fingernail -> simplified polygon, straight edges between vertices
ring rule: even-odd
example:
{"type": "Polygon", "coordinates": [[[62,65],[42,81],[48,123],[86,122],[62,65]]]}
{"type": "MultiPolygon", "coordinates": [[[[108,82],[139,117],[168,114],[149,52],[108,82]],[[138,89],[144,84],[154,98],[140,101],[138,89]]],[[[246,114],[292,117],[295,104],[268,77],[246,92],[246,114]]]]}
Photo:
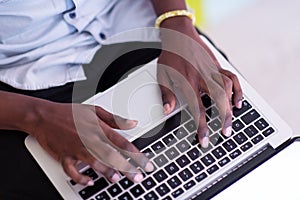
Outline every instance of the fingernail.
{"type": "Polygon", "coordinates": [[[128,120],[127,118],[126,123],[127,125],[132,126],[137,126],[135,125],[139,122],[136,120],[128,120]]]}
{"type": "Polygon", "coordinates": [[[111,181],[114,183],[118,182],[120,179],[120,177],[117,173],[113,173],[115,174],[111,177],[111,181]]]}
{"type": "Polygon", "coordinates": [[[203,137],[205,138],[202,138],[201,146],[204,148],[207,148],[209,145],[209,138],[207,137],[203,137]]]}
{"type": "Polygon", "coordinates": [[[242,100],[239,100],[237,103],[237,108],[241,109],[242,107],[242,100]]]}
{"type": "Polygon", "coordinates": [[[226,137],[230,137],[232,132],[232,127],[230,126],[226,128],[224,134],[226,137]]]}
{"type": "Polygon", "coordinates": [[[136,183],[140,183],[143,179],[143,175],[141,174],[136,174],[133,179],[134,182],[136,183]]]}
{"type": "Polygon", "coordinates": [[[154,170],[154,165],[150,162],[148,162],[145,167],[145,170],[148,172],[150,172],[154,170]]]}
{"type": "Polygon", "coordinates": [[[165,114],[169,114],[170,108],[170,104],[166,103],[165,105],[164,103],[163,109],[164,107],[164,112],[165,114]]]}
{"type": "Polygon", "coordinates": [[[93,186],[94,185],[94,181],[93,180],[89,180],[91,181],[88,181],[87,185],[89,186],[93,186]]]}

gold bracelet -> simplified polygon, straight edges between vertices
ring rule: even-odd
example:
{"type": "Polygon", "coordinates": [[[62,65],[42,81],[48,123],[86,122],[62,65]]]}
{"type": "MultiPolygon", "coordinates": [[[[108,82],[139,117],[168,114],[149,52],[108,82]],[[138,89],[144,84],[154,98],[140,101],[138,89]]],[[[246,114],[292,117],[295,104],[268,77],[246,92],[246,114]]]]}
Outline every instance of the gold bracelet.
{"type": "Polygon", "coordinates": [[[193,24],[195,24],[195,18],[194,14],[186,10],[173,10],[175,11],[170,11],[163,14],[158,17],[155,22],[155,27],[158,28],[159,28],[161,23],[165,20],[172,17],[180,16],[184,16],[189,17],[192,21],[193,24]]]}

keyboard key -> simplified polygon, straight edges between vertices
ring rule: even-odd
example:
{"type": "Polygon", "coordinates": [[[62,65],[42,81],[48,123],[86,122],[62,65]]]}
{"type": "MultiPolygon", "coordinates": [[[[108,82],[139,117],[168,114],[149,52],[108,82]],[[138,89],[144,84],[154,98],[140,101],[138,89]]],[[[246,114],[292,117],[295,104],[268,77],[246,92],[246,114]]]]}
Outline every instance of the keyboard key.
{"type": "Polygon", "coordinates": [[[150,177],[148,178],[143,181],[142,180],[142,184],[145,188],[146,189],[148,190],[152,188],[156,185],[155,181],[150,177]]]}
{"type": "Polygon", "coordinates": [[[201,174],[195,177],[195,179],[197,182],[201,182],[203,180],[208,177],[206,173],[204,172],[201,173],[201,174]]]}
{"type": "Polygon", "coordinates": [[[175,177],[170,178],[167,182],[172,189],[176,188],[177,187],[182,183],[177,176],[173,176],[175,177]]]}
{"type": "Polygon", "coordinates": [[[122,187],[122,188],[126,190],[127,189],[133,185],[134,183],[131,181],[126,177],[124,178],[123,179],[119,181],[119,183],[122,187]]]}
{"type": "Polygon", "coordinates": [[[232,139],[228,139],[230,140],[226,141],[222,144],[225,149],[229,152],[230,152],[236,148],[237,146],[233,140],[232,139]]]}
{"type": "Polygon", "coordinates": [[[243,131],[248,135],[249,138],[251,138],[257,134],[258,132],[258,130],[252,125],[248,127],[243,131]]]}
{"type": "Polygon", "coordinates": [[[190,159],[194,160],[199,158],[201,155],[200,151],[195,147],[194,148],[187,152],[187,153],[190,158],[190,159]]]}
{"type": "Polygon", "coordinates": [[[77,184],[74,180],[70,180],[71,185],[73,186],[77,184]]]}
{"type": "Polygon", "coordinates": [[[212,151],[212,154],[218,159],[219,159],[226,155],[226,153],[222,147],[220,146],[218,147],[212,151]]]}
{"type": "Polygon", "coordinates": [[[157,195],[156,195],[154,191],[151,191],[151,192],[145,195],[144,198],[147,200],[155,200],[159,199],[157,195]]]}
{"type": "Polygon", "coordinates": [[[191,181],[185,184],[184,187],[186,190],[187,190],[193,187],[193,185],[194,187],[196,183],[194,182],[196,181],[191,180],[191,181]]]}
{"type": "Polygon", "coordinates": [[[167,157],[171,160],[175,159],[179,154],[179,152],[173,147],[172,147],[165,152],[165,153],[167,157]]]}
{"type": "Polygon", "coordinates": [[[223,142],[224,140],[222,136],[220,134],[216,133],[217,134],[213,134],[210,138],[210,142],[215,146],[216,146],[223,142]]]}
{"type": "Polygon", "coordinates": [[[174,131],[173,133],[176,137],[176,138],[180,140],[189,134],[187,132],[183,127],[180,127],[180,128],[174,131]]]}
{"type": "Polygon", "coordinates": [[[260,119],[254,123],[256,127],[260,130],[264,130],[265,128],[269,126],[269,124],[262,118],[260,119]]]}
{"type": "Polygon", "coordinates": [[[219,115],[218,109],[214,106],[210,108],[206,111],[206,113],[210,119],[213,119],[219,115]]]}
{"type": "Polygon", "coordinates": [[[180,167],[184,167],[191,162],[190,161],[184,154],[183,156],[182,156],[176,160],[176,161],[180,167]]]}
{"type": "Polygon", "coordinates": [[[271,127],[268,128],[268,129],[263,132],[263,134],[266,138],[267,137],[276,131],[271,127]]]}
{"type": "Polygon", "coordinates": [[[114,197],[118,195],[122,192],[121,188],[117,185],[119,184],[114,184],[106,190],[109,192],[112,197],[114,197]]]}
{"type": "Polygon", "coordinates": [[[102,192],[96,196],[95,199],[98,200],[110,200],[110,199],[109,195],[105,192],[102,192]]]}
{"type": "Polygon", "coordinates": [[[204,168],[204,166],[198,161],[196,161],[196,162],[190,165],[191,170],[196,174],[197,174],[203,170],[204,168]]]}
{"type": "Polygon", "coordinates": [[[222,167],[229,163],[230,161],[231,160],[227,157],[224,158],[217,163],[222,167]]]}
{"type": "Polygon", "coordinates": [[[220,129],[222,125],[221,126],[221,122],[219,119],[215,119],[207,125],[214,131],[216,131],[220,129]]]}
{"type": "Polygon", "coordinates": [[[169,173],[167,174],[171,175],[177,172],[178,170],[179,172],[179,168],[178,167],[175,163],[171,163],[165,167],[165,170],[169,173]]]}
{"type": "Polygon", "coordinates": [[[194,133],[190,135],[190,137],[189,135],[187,139],[191,145],[194,145],[192,146],[199,144],[198,135],[199,134],[194,133]]]}
{"type": "Polygon", "coordinates": [[[182,111],[176,114],[152,129],[140,137],[131,142],[140,150],[144,149],[146,148],[155,142],[164,137],[171,131],[178,127],[181,123],[182,124],[189,119],[190,119],[190,115],[184,110],[182,110],[182,111]]]}
{"type": "Polygon", "coordinates": [[[155,154],[153,152],[150,148],[148,148],[143,151],[141,152],[144,153],[145,156],[150,159],[154,157],[155,154]]]}
{"type": "Polygon", "coordinates": [[[182,154],[184,152],[187,150],[191,147],[186,140],[183,140],[177,144],[176,145],[176,146],[182,154]]]}
{"type": "Polygon", "coordinates": [[[214,103],[209,96],[205,94],[205,95],[202,96],[201,99],[204,106],[206,108],[210,107],[213,103],[214,105],[214,103]]]}
{"type": "Polygon", "coordinates": [[[212,174],[218,170],[220,168],[216,165],[215,165],[211,166],[211,167],[207,169],[207,172],[210,174],[212,174]]]}
{"type": "Polygon", "coordinates": [[[198,146],[204,154],[208,152],[213,148],[211,144],[209,144],[207,148],[204,148],[200,146],[202,145],[198,145],[198,146]]]}
{"type": "Polygon", "coordinates": [[[150,147],[152,148],[154,152],[158,154],[166,148],[164,144],[160,141],[157,142],[150,147]]]}
{"type": "Polygon", "coordinates": [[[127,192],[118,197],[118,200],[133,200],[133,197],[127,192]]]}
{"type": "Polygon", "coordinates": [[[177,191],[172,192],[172,196],[175,198],[176,198],[185,192],[184,191],[182,188],[180,188],[176,190],[177,191]]]}
{"type": "MultiPolygon", "coordinates": [[[[98,176],[95,171],[91,168],[88,169],[81,174],[88,176],[92,178],[92,180],[96,180],[98,177],[98,176]]],[[[71,185],[73,186],[77,184],[74,180],[70,180],[71,185]]]]}
{"type": "Polygon", "coordinates": [[[162,139],[164,143],[168,146],[170,146],[176,143],[177,141],[175,137],[173,136],[175,135],[169,134],[167,136],[162,139]]]}
{"type": "Polygon", "coordinates": [[[247,142],[247,143],[242,146],[241,145],[241,150],[245,152],[246,151],[252,147],[253,145],[249,142],[247,142]]]}
{"type": "Polygon", "coordinates": [[[166,179],[167,177],[166,173],[162,170],[160,170],[153,175],[154,177],[157,181],[158,182],[160,182],[166,179]]]}
{"type": "Polygon", "coordinates": [[[189,132],[190,133],[191,133],[197,130],[197,128],[194,120],[191,120],[184,125],[184,126],[189,132]]]}
{"type": "Polygon", "coordinates": [[[252,110],[248,112],[248,113],[241,117],[242,121],[246,124],[248,125],[249,124],[255,120],[260,117],[260,115],[256,110],[252,109],[252,110]]]}
{"type": "Polygon", "coordinates": [[[244,113],[252,107],[247,100],[244,100],[242,103],[242,107],[243,108],[239,109],[235,107],[233,109],[233,114],[236,118],[237,117],[244,113]]]}
{"type": "Polygon", "coordinates": [[[241,155],[241,151],[238,149],[234,151],[235,152],[230,153],[230,157],[233,159],[234,159],[240,155],[241,155]]]}
{"type": "Polygon", "coordinates": [[[170,196],[166,196],[166,197],[161,200],[172,200],[170,196]]]}
{"type": "Polygon", "coordinates": [[[235,132],[237,132],[244,128],[246,126],[238,119],[233,122],[232,123],[232,127],[235,132]]]}
{"type": "Polygon", "coordinates": [[[96,180],[94,184],[94,186],[89,186],[85,188],[80,191],[79,190],[79,194],[83,199],[87,199],[95,194],[101,190],[105,188],[109,185],[107,181],[103,178],[99,178],[101,179],[96,180]]]}
{"type": "Polygon", "coordinates": [[[170,192],[170,190],[164,182],[163,184],[156,188],[156,190],[161,197],[165,195],[170,192]]]}
{"type": "Polygon", "coordinates": [[[263,140],[263,136],[259,134],[260,135],[258,135],[251,140],[254,144],[256,144],[263,140]]]}
{"type": "Polygon", "coordinates": [[[144,189],[140,186],[142,185],[136,185],[136,186],[130,189],[130,191],[135,198],[136,198],[143,194],[144,193],[145,193],[144,189]]]}
{"type": "Polygon", "coordinates": [[[215,162],[215,160],[212,156],[211,154],[209,154],[205,155],[205,156],[201,158],[201,161],[207,166],[209,166],[215,162]]]}
{"type": "Polygon", "coordinates": [[[162,154],[157,157],[153,159],[155,160],[153,160],[158,167],[162,167],[164,165],[168,162],[167,158],[162,154]]]}
{"type": "Polygon", "coordinates": [[[189,169],[186,169],[182,171],[179,173],[179,175],[183,181],[187,181],[189,179],[193,177],[193,175],[189,169]]]}
{"type": "Polygon", "coordinates": [[[241,132],[239,133],[232,138],[240,145],[247,141],[247,137],[242,133],[241,132]]]}

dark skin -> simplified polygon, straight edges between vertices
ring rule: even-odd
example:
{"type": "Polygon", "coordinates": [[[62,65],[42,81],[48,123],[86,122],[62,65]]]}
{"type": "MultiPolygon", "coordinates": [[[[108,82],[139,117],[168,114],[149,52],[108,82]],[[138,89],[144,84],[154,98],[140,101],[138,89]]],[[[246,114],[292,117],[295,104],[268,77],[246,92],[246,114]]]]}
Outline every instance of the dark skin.
{"type": "MultiPolygon", "coordinates": [[[[112,128],[125,129],[130,129],[136,126],[137,121],[124,119],[108,112],[101,108],[88,105],[56,103],[40,99],[17,94],[0,91],[0,128],[4,129],[24,131],[34,136],[43,148],[53,157],[62,164],[64,170],[75,182],[85,185],[93,185],[91,178],[80,174],[75,167],[79,161],[85,162],[113,182],[120,180],[119,172],[121,172],[131,180],[139,183],[143,177],[140,171],[125,160],[122,154],[130,157],[142,168],[146,171],[152,171],[154,167],[147,157],[142,154],[136,147],[114,131],[112,128]]],[[[187,43],[182,42],[179,44],[187,49],[192,47],[193,56],[187,60],[173,52],[163,50],[158,60],[158,81],[161,85],[162,98],[165,113],[169,114],[174,108],[176,103],[173,88],[177,87],[183,92],[192,113],[198,125],[199,142],[204,147],[208,145],[208,131],[203,104],[199,96],[199,92],[206,92],[215,100],[221,112],[223,127],[223,133],[228,136],[231,132],[231,105],[233,92],[233,102],[236,107],[241,107],[242,91],[238,80],[235,75],[228,71],[223,70],[209,49],[199,37],[189,18],[184,16],[167,19],[161,23],[161,28],[172,30],[185,36],[187,43]],[[210,57],[208,66],[202,63],[200,58],[210,57]],[[189,45],[190,40],[194,45],[189,45]]],[[[159,15],[168,11],[186,9],[185,0],[152,0],[155,11],[159,15]]],[[[173,35],[161,30],[163,48],[167,49],[172,48],[173,35]]]]}

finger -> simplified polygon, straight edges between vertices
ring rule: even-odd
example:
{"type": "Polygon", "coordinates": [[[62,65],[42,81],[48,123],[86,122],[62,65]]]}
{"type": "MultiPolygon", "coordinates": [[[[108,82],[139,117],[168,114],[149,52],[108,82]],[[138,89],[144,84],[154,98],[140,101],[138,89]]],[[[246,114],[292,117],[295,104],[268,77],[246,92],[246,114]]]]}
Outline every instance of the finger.
{"type": "Polygon", "coordinates": [[[225,136],[229,137],[231,135],[232,129],[232,115],[231,98],[232,84],[230,79],[222,76],[221,74],[215,74],[212,76],[213,80],[208,84],[210,84],[210,88],[214,89],[210,89],[212,98],[213,98],[217,105],[222,123],[222,132],[225,136]],[[222,81],[220,81],[220,77],[222,77],[222,81]]]}
{"type": "Polygon", "coordinates": [[[235,106],[240,109],[241,107],[242,109],[242,104],[243,94],[241,86],[237,76],[231,72],[226,70],[222,70],[223,75],[224,74],[232,80],[233,86],[233,93],[234,91],[233,97],[233,101],[235,106]]]}
{"type": "Polygon", "coordinates": [[[116,149],[109,145],[105,143],[94,142],[94,143],[89,144],[90,150],[95,157],[99,160],[100,160],[102,164],[109,168],[112,168],[123,173],[127,178],[133,182],[134,182],[138,183],[142,181],[143,177],[142,173],[134,166],[125,159],[116,149]],[[98,146],[102,146],[101,148],[98,146]]]}
{"type": "Polygon", "coordinates": [[[74,159],[68,156],[64,157],[63,157],[61,161],[63,169],[64,169],[65,173],[77,183],[84,185],[86,185],[90,186],[94,185],[94,181],[89,177],[81,174],[77,169],[76,166],[77,160],[74,159]]]}
{"type": "Polygon", "coordinates": [[[96,106],[95,109],[97,116],[106,123],[112,128],[121,129],[125,130],[134,128],[137,124],[137,120],[132,120],[126,119],[117,115],[113,115],[113,114],[100,107],[96,106]]]}
{"type": "Polygon", "coordinates": [[[168,69],[166,69],[167,67],[161,64],[159,64],[159,65],[157,68],[157,79],[161,92],[162,96],[162,100],[164,109],[164,112],[166,115],[171,113],[174,109],[176,104],[176,98],[173,92],[171,91],[173,90],[172,86],[171,81],[169,78],[169,76],[166,71],[168,69]]]}
{"type": "Polygon", "coordinates": [[[154,170],[154,166],[153,165],[147,157],[142,153],[131,143],[126,139],[114,131],[110,129],[105,128],[105,134],[110,142],[112,143],[113,147],[117,150],[122,154],[132,159],[136,164],[147,172],[150,172],[154,170]]]}
{"type": "Polygon", "coordinates": [[[83,148],[77,157],[78,160],[80,160],[89,165],[94,169],[99,172],[104,176],[110,181],[114,183],[118,182],[120,179],[120,177],[117,171],[112,168],[106,166],[96,159],[90,154],[86,148],[83,148]]]}
{"type": "Polygon", "coordinates": [[[198,88],[200,87],[199,85],[200,81],[197,82],[193,79],[188,82],[190,82],[190,86],[185,86],[182,91],[185,97],[188,104],[190,110],[195,120],[195,122],[197,126],[197,130],[199,141],[199,142],[203,148],[207,148],[209,145],[209,131],[206,120],[206,114],[204,105],[203,105],[199,90],[198,88]]]}

